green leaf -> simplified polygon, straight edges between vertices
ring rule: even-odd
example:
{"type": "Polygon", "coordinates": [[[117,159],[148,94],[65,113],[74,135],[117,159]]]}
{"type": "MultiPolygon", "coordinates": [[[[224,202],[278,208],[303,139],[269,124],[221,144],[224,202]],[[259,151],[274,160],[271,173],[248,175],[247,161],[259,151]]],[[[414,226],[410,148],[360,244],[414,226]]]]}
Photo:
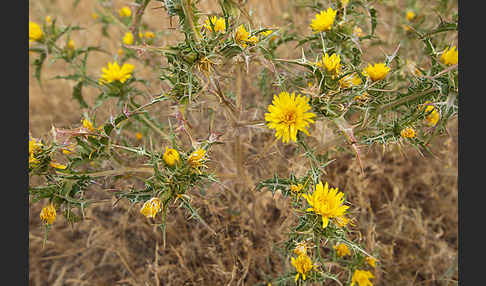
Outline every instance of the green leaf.
{"type": "Polygon", "coordinates": [[[87,108],[89,107],[87,103],[85,101],[82,96],[82,88],[84,83],[83,81],[79,81],[73,88],[73,92],[72,94],[74,99],[76,99],[81,106],[81,108],[87,108]]]}
{"type": "Polygon", "coordinates": [[[44,52],[40,54],[39,58],[36,59],[33,64],[34,64],[35,69],[34,74],[35,78],[36,78],[40,85],[42,85],[41,80],[40,82],[42,63],[43,65],[45,58],[46,60],[46,53],[44,52]]]}

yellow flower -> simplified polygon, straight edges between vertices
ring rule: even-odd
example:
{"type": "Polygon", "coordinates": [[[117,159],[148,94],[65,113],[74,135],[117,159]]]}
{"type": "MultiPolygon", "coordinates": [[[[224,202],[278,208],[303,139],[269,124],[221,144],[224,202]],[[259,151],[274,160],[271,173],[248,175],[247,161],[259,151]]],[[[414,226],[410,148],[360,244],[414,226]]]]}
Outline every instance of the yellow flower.
{"type": "Polygon", "coordinates": [[[340,56],[335,53],[330,56],[326,53],[325,52],[323,59],[316,64],[319,66],[324,66],[329,73],[334,73],[332,74],[336,75],[339,73],[340,67],[340,56]]]}
{"type": "Polygon", "coordinates": [[[402,137],[407,138],[414,138],[415,136],[415,130],[413,128],[407,127],[403,129],[402,129],[400,134],[401,134],[402,137]]]}
{"type": "Polygon", "coordinates": [[[45,17],[45,21],[47,24],[51,24],[52,23],[52,19],[51,16],[47,16],[45,17]]]}
{"type": "Polygon", "coordinates": [[[145,36],[144,35],[140,30],[138,34],[140,39],[141,39],[145,36]]]}
{"type": "Polygon", "coordinates": [[[453,46],[452,48],[444,50],[440,58],[441,62],[447,65],[454,65],[458,63],[458,51],[456,50],[456,46],[453,46]]]}
{"type": "Polygon", "coordinates": [[[369,256],[365,258],[366,262],[372,267],[375,268],[376,266],[376,259],[370,256],[369,256]]]}
{"type": "Polygon", "coordinates": [[[305,255],[299,255],[296,260],[294,257],[291,257],[291,263],[296,269],[298,273],[297,274],[295,278],[295,281],[297,281],[299,277],[299,275],[302,275],[303,280],[306,280],[306,273],[310,271],[313,267],[312,261],[311,260],[308,256],[304,254],[305,255]]]}
{"type": "Polygon", "coordinates": [[[411,21],[415,18],[416,14],[412,11],[408,11],[406,14],[406,17],[408,21],[411,21]]]}
{"type": "Polygon", "coordinates": [[[69,49],[74,50],[75,48],[75,44],[73,40],[71,39],[70,39],[67,44],[66,47],[69,49]]]}
{"type": "Polygon", "coordinates": [[[146,31],[145,34],[145,38],[150,39],[151,39],[155,38],[155,34],[154,33],[150,31],[146,31]]]}
{"type": "Polygon", "coordinates": [[[42,221],[46,224],[51,224],[55,221],[56,217],[56,210],[54,206],[55,205],[50,204],[50,205],[43,207],[40,213],[40,217],[42,221]]]}
{"type": "Polygon", "coordinates": [[[178,152],[177,151],[177,150],[166,147],[165,153],[163,154],[163,158],[166,163],[170,166],[174,166],[176,164],[180,161],[180,157],[178,152]]]}
{"type": "Polygon", "coordinates": [[[297,135],[298,131],[301,131],[308,135],[310,135],[306,128],[311,123],[315,123],[312,118],[316,116],[313,112],[308,112],[311,108],[306,97],[297,94],[297,98],[294,92],[291,95],[287,92],[281,92],[278,96],[274,95],[272,103],[268,108],[269,113],[265,113],[265,120],[268,121],[267,126],[272,129],[277,130],[275,135],[278,139],[282,138],[282,142],[289,143],[289,140],[297,141],[297,135]]]}
{"type": "Polygon", "coordinates": [[[197,149],[197,150],[191,153],[188,159],[188,163],[191,167],[196,168],[200,167],[202,164],[203,159],[204,161],[204,157],[206,153],[207,152],[203,149],[197,149]]]}
{"type": "Polygon", "coordinates": [[[118,81],[121,83],[123,83],[132,77],[132,73],[135,67],[133,65],[125,63],[123,65],[120,69],[120,67],[116,61],[114,63],[108,62],[108,64],[107,68],[103,67],[102,69],[102,73],[103,73],[100,79],[99,80],[101,84],[110,83],[114,81],[118,81]]]}
{"type": "Polygon", "coordinates": [[[85,118],[86,119],[83,119],[82,123],[83,127],[91,132],[95,131],[95,129],[92,123],[89,119],[85,118]]]}
{"type": "Polygon", "coordinates": [[[123,38],[123,43],[127,45],[132,45],[134,42],[134,37],[132,33],[130,32],[126,32],[123,38]]]}
{"type": "Polygon", "coordinates": [[[144,203],[140,211],[140,213],[148,218],[155,218],[156,214],[161,211],[161,202],[159,198],[154,197],[144,203]]]}
{"type": "Polygon", "coordinates": [[[206,19],[204,27],[205,28],[209,31],[213,31],[212,27],[211,29],[211,24],[213,24],[214,28],[214,32],[218,33],[225,33],[226,29],[226,26],[225,19],[221,17],[221,18],[215,17],[217,16],[213,16],[210,18],[206,19]]]}
{"type": "Polygon", "coordinates": [[[336,251],[338,256],[341,257],[343,257],[347,255],[351,255],[351,253],[349,249],[346,244],[341,243],[333,247],[336,251]]]}
{"type": "Polygon", "coordinates": [[[302,241],[297,244],[293,252],[294,254],[301,255],[307,255],[307,251],[308,247],[306,242],[304,241],[302,241]]]}
{"type": "Polygon", "coordinates": [[[135,136],[137,140],[141,140],[143,138],[143,134],[139,132],[137,132],[136,131],[135,136]]]}
{"type": "Polygon", "coordinates": [[[314,192],[310,195],[304,194],[303,196],[311,206],[307,211],[312,211],[318,214],[322,217],[323,228],[326,228],[331,218],[343,217],[345,213],[349,206],[343,205],[344,201],[343,194],[342,192],[338,192],[337,188],[328,189],[328,185],[327,181],[323,188],[322,182],[318,182],[320,183],[315,187],[314,192]]]}
{"type": "Polygon", "coordinates": [[[352,277],[352,281],[351,286],[352,286],[356,283],[358,283],[359,286],[373,286],[373,285],[369,280],[370,278],[374,278],[373,274],[369,271],[361,270],[355,270],[355,271],[352,277]]]}
{"type": "Polygon", "coordinates": [[[31,137],[29,141],[29,154],[32,154],[41,148],[43,145],[41,141],[35,138],[31,137]]]}
{"type": "Polygon", "coordinates": [[[357,26],[355,26],[353,30],[353,35],[357,37],[361,37],[365,35],[364,34],[361,28],[357,26]]]}
{"type": "Polygon", "coordinates": [[[40,41],[43,37],[43,32],[41,28],[37,23],[29,21],[29,40],[36,41],[40,41]]]}
{"type": "Polygon", "coordinates": [[[249,36],[249,32],[247,31],[246,30],[243,24],[238,27],[236,32],[235,39],[236,42],[244,47],[246,47],[246,43],[248,40],[249,36]]]}
{"type": "Polygon", "coordinates": [[[57,169],[65,169],[68,167],[65,165],[54,162],[50,162],[50,166],[57,169]]]}
{"type": "Polygon", "coordinates": [[[125,6],[118,10],[120,17],[130,17],[132,13],[131,9],[129,7],[125,6]]]}
{"type": "Polygon", "coordinates": [[[95,21],[98,17],[98,14],[93,12],[91,15],[91,16],[95,21]]]}
{"type": "Polygon", "coordinates": [[[260,33],[260,34],[262,37],[263,38],[267,37],[268,36],[274,32],[272,30],[268,30],[266,31],[260,33]]]}
{"type": "Polygon", "coordinates": [[[426,117],[427,124],[430,126],[435,126],[439,120],[440,118],[440,113],[438,112],[436,107],[432,105],[433,104],[429,101],[426,101],[423,105],[419,105],[420,110],[425,108],[425,113],[428,114],[426,117]]]}
{"type": "Polygon", "coordinates": [[[300,191],[303,189],[303,185],[299,183],[298,185],[291,185],[290,190],[293,192],[298,194],[297,197],[298,200],[302,194],[300,191]]]}
{"type": "MultiPolygon", "coordinates": [[[[349,225],[350,219],[346,217],[343,215],[344,216],[340,216],[336,217],[336,221],[335,219],[336,224],[340,227],[345,227],[348,223],[349,225]]],[[[353,225],[352,223],[351,225],[353,225]]]]}
{"type": "Polygon", "coordinates": [[[335,19],[337,11],[336,11],[329,7],[326,11],[321,11],[320,14],[316,14],[310,25],[310,26],[315,33],[319,32],[323,32],[331,29],[335,19]]]}
{"type": "Polygon", "coordinates": [[[122,56],[124,51],[123,50],[122,48],[119,48],[117,52],[118,55],[121,56],[122,56]]]}
{"type": "Polygon", "coordinates": [[[354,74],[350,74],[346,76],[345,76],[339,80],[340,87],[343,88],[348,88],[352,86],[356,86],[362,83],[362,81],[360,77],[358,75],[354,74]]]}
{"type": "Polygon", "coordinates": [[[248,38],[247,42],[254,44],[256,44],[259,40],[256,36],[252,36],[248,38]]]}
{"type": "Polygon", "coordinates": [[[362,73],[364,76],[368,76],[370,77],[372,81],[376,81],[384,79],[388,73],[391,69],[388,67],[383,63],[378,63],[373,65],[369,64],[368,63],[368,67],[366,67],[362,73]]]}

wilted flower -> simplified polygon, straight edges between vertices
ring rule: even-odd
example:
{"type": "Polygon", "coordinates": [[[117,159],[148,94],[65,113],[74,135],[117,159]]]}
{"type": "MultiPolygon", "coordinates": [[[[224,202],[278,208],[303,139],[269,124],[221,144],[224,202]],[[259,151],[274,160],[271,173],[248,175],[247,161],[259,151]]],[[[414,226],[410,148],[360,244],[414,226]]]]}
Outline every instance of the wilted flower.
{"type": "Polygon", "coordinates": [[[340,79],[339,82],[341,88],[348,88],[352,86],[356,86],[362,83],[362,81],[360,77],[356,74],[349,74],[340,79]]]}

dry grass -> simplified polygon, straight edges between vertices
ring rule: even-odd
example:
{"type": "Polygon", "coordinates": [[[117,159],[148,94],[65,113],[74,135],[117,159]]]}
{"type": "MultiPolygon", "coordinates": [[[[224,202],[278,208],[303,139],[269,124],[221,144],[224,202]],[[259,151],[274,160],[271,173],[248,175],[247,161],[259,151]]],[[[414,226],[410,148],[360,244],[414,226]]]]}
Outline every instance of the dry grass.
{"type": "MultiPolygon", "coordinates": [[[[126,182],[112,179],[90,189],[88,197],[101,201],[86,210],[88,219],[71,227],[59,216],[50,233],[48,242],[42,247],[43,232],[38,214],[42,204],[31,205],[29,227],[29,285],[262,285],[291,265],[278,251],[278,243],[285,239],[286,231],[295,218],[287,202],[277,194],[274,198],[269,192],[253,192],[254,185],[278,172],[282,177],[292,172],[299,174],[305,170],[305,160],[293,147],[275,143],[272,133],[262,128],[240,128],[234,132],[227,128],[224,115],[208,116],[207,106],[217,106],[217,100],[205,95],[187,114],[196,138],[206,138],[210,121],[214,130],[225,132],[222,138],[225,144],[214,147],[211,153],[212,166],[221,183],[210,185],[205,195],[193,192],[191,196],[200,213],[218,235],[213,235],[199,222],[187,219],[187,214],[180,209],[170,208],[167,230],[167,246],[163,248],[161,232],[138,213],[138,206],[131,208],[127,202],[121,201],[113,208],[112,190],[126,187],[126,182]]],[[[328,168],[323,178],[346,193],[353,205],[352,212],[367,248],[371,252],[378,251],[380,259],[373,285],[454,285],[458,278],[457,269],[458,226],[457,205],[457,121],[449,124],[450,136],[437,137],[432,144],[436,157],[420,155],[415,149],[391,147],[384,151],[376,146],[365,152],[363,157],[365,172],[363,176],[352,153],[341,153],[328,168]]],[[[30,78],[30,131],[36,138],[45,135],[54,123],[56,127],[76,126],[80,121],[83,113],[71,98],[71,82],[47,79],[59,74],[67,74],[66,65],[56,63],[44,69],[42,91],[33,77],[30,78]]],[[[81,1],[73,16],[71,7],[72,1],[42,1],[30,1],[29,12],[30,19],[42,21],[45,15],[56,15],[63,24],[76,23],[88,28],[73,35],[77,45],[101,45],[106,49],[116,53],[122,32],[113,29],[113,39],[101,38],[100,26],[93,26],[90,15],[96,1],[81,1]]],[[[297,22],[305,23],[307,18],[286,1],[248,1],[255,14],[254,18],[266,25],[285,25],[282,15],[286,12],[297,22]]],[[[247,107],[241,117],[245,120],[261,119],[268,99],[263,99],[251,79],[245,79],[242,95],[247,107]]],[[[175,42],[166,14],[152,2],[144,18],[152,29],[165,30],[168,37],[160,40],[159,45],[175,42]]],[[[308,139],[312,146],[324,144],[334,138],[325,124],[316,124],[310,133],[322,135],[308,139]]],[[[109,55],[93,54],[88,62],[89,70],[95,73],[110,59],[109,55]]],[[[159,89],[158,75],[146,70],[136,73],[151,80],[154,93],[159,89]]],[[[164,122],[173,110],[169,103],[158,107],[157,118],[164,122]]],[[[114,105],[96,112],[101,121],[116,112],[114,105]]],[[[214,11],[214,1],[200,1],[203,10],[214,11]]],[[[85,89],[84,95],[91,104],[96,96],[93,90],[85,89]]],[[[133,185],[141,182],[133,178],[127,181],[133,185]]],[[[126,2],[116,1],[114,8],[126,2]]]]}

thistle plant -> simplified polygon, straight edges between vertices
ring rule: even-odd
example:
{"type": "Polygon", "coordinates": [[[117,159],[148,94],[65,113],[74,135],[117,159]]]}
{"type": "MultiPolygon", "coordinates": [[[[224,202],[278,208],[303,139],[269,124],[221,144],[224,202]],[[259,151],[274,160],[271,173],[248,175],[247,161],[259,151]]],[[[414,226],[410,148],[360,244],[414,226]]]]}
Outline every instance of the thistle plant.
{"type": "MultiPolygon", "coordinates": [[[[285,28],[255,26],[242,1],[219,0],[219,13],[210,14],[200,10],[196,0],[155,0],[167,17],[178,19],[173,31],[183,36],[178,42],[161,46],[158,42],[159,31],[144,24],[143,17],[150,0],[136,0],[134,5],[115,8],[107,1],[100,0],[93,18],[106,36],[108,27],[117,28],[122,36],[117,51],[110,52],[96,46],[80,47],[72,38],[81,26],[58,27],[55,17],[44,23],[29,22],[29,46],[35,78],[40,82],[44,61],[63,61],[69,65],[69,74],[56,76],[55,80],[75,81],[71,95],[85,112],[75,128],[54,127],[44,139],[29,137],[29,177],[39,177],[42,183],[28,186],[31,202],[48,201],[39,215],[47,233],[56,222],[56,215],[61,213],[70,224],[85,219],[85,210],[96,201],[86,198],[90,188],[108,178],[126,179],[125,175],[136,175],[137,184],[129,184],[113,193],[116,200],[125,200],[139,209],[138,213],[160,228],[164,239],[170,209],[179,206],[215,235],[192,202],[194,191],[202,193],[218,180],[210,166],[212,147],[217,144],[227,144],[220,140],[221,134],[210,127],[204,138],[196,138],[186,120],[193,106],[206,103],[205,98],[217,103],[211,111],[226,118],[225,131],[234,135],[235,146],[240,146],[239,130],[251,127],[275,136],[275,144],[298,146],[296,151],[306,155],[308,166],[304,175],[283,177],[278,174],[257,184],[256,189],[281,193],[291,204],[297,223],[288,230],[288,239],[279,246],[284,254],[288,270],[272,280],[272,285],[285,285],[335,282],[340,285],[373,285],[375,267],[380,264],[379,255],[363,248],[356,219],[352,217],[354,203],[348,200],[347,191],[326,182],[325,170],[332,167],[334,150],[321,155],[309,138],[314,136],[316,123],[330,124],[337,135],[329,145],[353,151],[362,167],[362,148],[377,144],[382,146],[410,144],[421,152],[430,152],[429,144],[434,136],[445,132],[446,123],[457,114],[458,79],[457,74],[458,52],[449,35],[457,31],[457,16],[450,23],[440,18],[434,27],[427,26],[412,9],[404,17],[404,24],[396,24],[403,37],[391,54],[384,54],[365,61],[371,49],[383,44],[375,33],[380,21],[372,2],[363,0],[337,1],[296,1],[295,5],[313,15],[304,30],[291,23],[285,28]],[[254,65],[262,65],[257,75],[261,95],[268,102],[260,111],[264,115],[255,120],[242,120],[248,102],[241,92],[244,72],[254,65]],[[87,70],[87,58],[93,52],[105,53],[113,57],[100,71],[87,70]],[[137,74],[143,67],[149,67],[158,78],[161,88],[157,93],[150,92],[150,82],[137,74]],[[174,115],[163,120],[150,110],[162,102],[177,107],[174,115]],[[116,99],[116,111],[106,120],[96,120],[95,111],[104,108],[109,99],[116,99]],[[418,65],[406,58],[407,45],[417,44],[423,45],[423,54],[418,65]],[[301,54],[300,58],[282,59],[279,48],[294,45],[301,54]],[[83,96],[83,88],[88,86],[99,94],[90,106],[83,96]],[[148,139],[142,147],[125,134],[136,134],[136,140],[148,139]]],[[[231,156],[242,157],[241,151],[231,156]]]]}

